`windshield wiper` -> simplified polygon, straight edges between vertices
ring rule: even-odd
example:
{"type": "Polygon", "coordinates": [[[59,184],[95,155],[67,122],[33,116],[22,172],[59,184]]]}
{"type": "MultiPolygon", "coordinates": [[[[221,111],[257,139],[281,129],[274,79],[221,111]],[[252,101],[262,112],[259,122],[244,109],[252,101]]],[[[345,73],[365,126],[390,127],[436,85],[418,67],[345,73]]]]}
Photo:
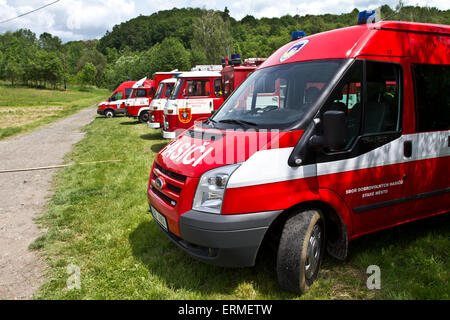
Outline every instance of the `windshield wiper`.
{"type": "Polygon", "coordinates": [[[237,124],[243,126],[241,125],[253,126],[257,126],[257,124],[255,123],[243,120],[233,119],[225,119],[217,121],[220,123],[228,123],[237,124]]]}

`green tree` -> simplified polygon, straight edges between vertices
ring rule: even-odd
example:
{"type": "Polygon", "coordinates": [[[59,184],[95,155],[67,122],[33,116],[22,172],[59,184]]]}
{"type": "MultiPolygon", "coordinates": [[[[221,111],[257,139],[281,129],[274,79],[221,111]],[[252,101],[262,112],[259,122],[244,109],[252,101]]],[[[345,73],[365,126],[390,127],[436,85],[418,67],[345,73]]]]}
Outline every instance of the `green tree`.
{"type": "Polygon", "coordinates": [[[175,38],[166,38],[162,43],[155,45],[147,55],[148,59],[148,75],[151,76],[154,72],[161,71],[170,71],[176,69],[185,71],[190,69],[190,55],[181,42],[181,41],[175,38]]]}
{"type": "Polygon", "coordinates": [[[193,27],[193,34],[192,49],[202,51],[205,55],[209,64],[216,64],[220,63],[222,58],[227,54],[227,49],[232,47],[232,39],[229,24],[224,22],[220,14],[219,14],[211,10],[206,12],[203,16],[195,21],[193,27]]]}
{"type": "Polygon", "coordinates": [[[90,62],[86,63],[82,70],[80,72],[79,76],[80,80],[83,85],[92,85],[94,82],[95,78],[97,74],[97,70],[95,66],[91,63],[90,62]]]}

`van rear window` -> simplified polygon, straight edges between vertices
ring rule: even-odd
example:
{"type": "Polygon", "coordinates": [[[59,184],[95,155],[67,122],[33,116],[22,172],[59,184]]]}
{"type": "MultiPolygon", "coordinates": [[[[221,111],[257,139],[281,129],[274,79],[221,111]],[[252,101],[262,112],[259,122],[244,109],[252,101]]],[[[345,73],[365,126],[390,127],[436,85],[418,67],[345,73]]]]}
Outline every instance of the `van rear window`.
{"type": "Polygon", "coordinates": [[[419,132],[450,130],[450,66],[417,64],[413,66],[415,82],[416,100],[416,130],[419,132]]]}

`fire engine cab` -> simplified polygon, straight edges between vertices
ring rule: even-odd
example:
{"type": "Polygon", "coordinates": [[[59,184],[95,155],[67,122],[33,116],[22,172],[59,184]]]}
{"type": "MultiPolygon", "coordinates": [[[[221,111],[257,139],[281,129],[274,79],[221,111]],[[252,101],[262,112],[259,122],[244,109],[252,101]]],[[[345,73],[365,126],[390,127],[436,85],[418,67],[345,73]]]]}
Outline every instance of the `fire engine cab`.
{"type": "Polygon", "coordinates": [[[177,80],[174,88],[164,108],[164,115],[163,138],[174,139],[178,131],[186,130],[193,125],[195,121],[208,118],[213,110],[217,110],[224,102],[221,81],[221,75],[219,72],[207,71],[195,71],[193,72],[185,72],[177,75],[177,80]]]}
{"type": "Polygon", "coordinates": [[[149,114],[148,113],[150,104],[153,98],[154,94],[154,80],[147,80],[147,78],[143,78],[135,83],[132,88],[132,91],[126,101],[126,116],[136,118],[142,123],[147,122],[149,114]]]}
{"type": "MultiPolygon", "coordinates": [[[[189,129],[161,150],[154,161],[148,185],[148,198],[151,212],[158,226],[173,242],[190,255],[210,264],[234,267],[253,266],[263,239],[273,239],[277,249],[275,254],[278,282],[282,288],[295,292],[305,292],[317,278],[322,259],[326,251],[332,256],[343,260],[347,255],[349,241],[370,233],[407,222],[448,212],[450,208],[450,55],[450,26],[388,21],[365,24],[363,20],[359,25],[325,32],[297,39],[281,47],[241,84],[210,119],[189,129]]],[[[185,86],[180,85],[174,96],[183,91],[185,86]]]]}
{"type": "Polygon", "coordinates": [[[232,54],[230,60],[226,58],[222,60],[223,64],[223,68],[221,72],[222,76],[223,95],[225,99],[244,81],[251,72],[255,71],[260,64],[266,60],[265,58],[251,58],[245,59],[243,65],[239,54],[232,54]]]}
{"type": "Polygon", "coordinates": [[[111,118],[118,114],[125,114],[125,108],[126,100],[130,94],[132,90],[132,88],[136,81],[128,81],[121,84],[111,95],[108,99],[98,104],[97,112],[99,115],[103,115],[108,118],[111,118]]]}
{"type": "Polygon", "coordinates": [[[157,90],[155,96],[150,105],[149,117],[148,126],[150,128],[159,128],[163,126],[163,117],[164,107],[173,90],[174,87],[177,80],[174,78],[170,78],[164,80],[160,82],[157,90]]]}

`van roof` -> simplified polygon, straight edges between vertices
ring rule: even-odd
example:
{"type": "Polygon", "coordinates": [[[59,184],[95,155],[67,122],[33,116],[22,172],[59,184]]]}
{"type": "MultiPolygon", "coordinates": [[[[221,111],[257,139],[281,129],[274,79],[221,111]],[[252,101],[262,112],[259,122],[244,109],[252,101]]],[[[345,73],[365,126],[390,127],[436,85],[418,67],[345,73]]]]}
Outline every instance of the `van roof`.
{"type": "Polygon", "coordinates": [[[430,63],[450,64],[450,58],[448,54],[450,45],[450,26],[445,25],[392,21],[385,21],[372,24],[353,26],[324,32],[305,37],[295,41],[290,42],[279,49],[266,60],[259,68],[263,68],[275,65],[289,63],[312,60],[355,58],[362,56],[376,56],[411,57],[415,60],[430,63]]]}
{"type": "Polygon", "coordinates": [[[116,89],[116,90],[126,88],[132,88],[132,86],[137,82],[135,81],[128,81],[121,83],[116,89]]]}
{"type": "Polygon", "coordinates": [[[193,71],[189,72],[184,72],[176,76],[179,78],[194,77],[202,78],[200,77],[221,77],[221,75],[219,72],[209,71],[193,71]]]}
{"type": "Polygon", "coordinates": [[[176,83],[177,79],[176,81],[176,78],[169,78],[167,79],[163,79],[165,80],[160,81],[160,83],[176,83]]]}

